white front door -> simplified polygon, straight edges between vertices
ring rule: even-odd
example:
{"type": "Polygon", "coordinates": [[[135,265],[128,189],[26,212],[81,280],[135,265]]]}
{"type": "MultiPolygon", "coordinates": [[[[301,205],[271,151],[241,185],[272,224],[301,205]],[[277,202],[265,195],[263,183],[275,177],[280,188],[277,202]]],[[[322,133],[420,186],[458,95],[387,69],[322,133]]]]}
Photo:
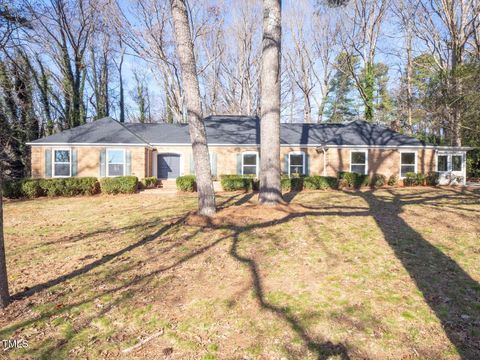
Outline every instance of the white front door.
{"type": "Polygon", "coordinates": [[[465,165],[465,158],[466,154],[461,152],[450,153],[446,152],[439,152],[437,155],[437,171],[439,174],[439,185],[459,185],[465,183],[465,165]]]}

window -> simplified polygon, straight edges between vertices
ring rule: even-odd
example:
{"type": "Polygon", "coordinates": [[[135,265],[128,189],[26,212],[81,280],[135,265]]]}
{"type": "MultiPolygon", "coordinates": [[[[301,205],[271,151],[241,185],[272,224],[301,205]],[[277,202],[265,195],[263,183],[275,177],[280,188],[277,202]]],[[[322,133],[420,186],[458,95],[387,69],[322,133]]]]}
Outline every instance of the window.
{"type": "Polygon", "coordinates": [[[352,172],[364,175],[367,174],[367,152],[365,151],[352,151],[351,154],[351,159],[350,172],[352,172]]]}
{"type": "Polygon", "coordinates": [[[460,155],[452,155],[452,171],[462,171],[462,156],[460,155]]]}
{"type": "Polygon", "coordinates": [[[71,177],[71,154],[70,149],[61,149],[55,150],[54,148],[53,161],[53,177],[71,177]]]}
{"type": "Polygon", "coordinates": [[[402,152],[401,155],[401,168],[400,177],[403,178],[407,175],[405,174],[411,172],[416,174],[416,153],[414,152],[402,152]]]}
{"type": "Polygon", "coordinates": [[[305,173],[305,154],[302,152],[292,152],[290,153],[289,154],[289,175],[304,175],[305,173]]]}
{"type": "Polygon", "coordinates": [[[257,167],[258,153],[254,152],[249,152],[251,153],[243,153],[242,156],[242,174],[245,175],[257,175],[257,167]]]}
{"type": "Polygon", "coordinates": [[[437,159],[437,171],[440,172],[444,172],[448,171],[448,156],[446,155],[439,155],[437,159]]]}
{"type": "Polygon", "coordinates": [[[107,176],[125,176],[125,150],[116,150],[108,149],[107,152],[107,176]]]}
{"type": "Polygon", "coordinates": [[[462,172],[463,170],[463,157],[462,155],[440,154],[442,155],[437,155],[437,171],[440,172],[447,172],[451,171],[458,172],[462,172]]]}

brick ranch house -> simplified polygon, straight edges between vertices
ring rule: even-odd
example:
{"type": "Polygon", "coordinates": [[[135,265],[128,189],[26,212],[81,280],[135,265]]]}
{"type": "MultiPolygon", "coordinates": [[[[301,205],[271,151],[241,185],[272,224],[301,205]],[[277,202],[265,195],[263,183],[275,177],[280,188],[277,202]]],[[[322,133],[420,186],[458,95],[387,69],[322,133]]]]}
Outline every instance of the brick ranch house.
{"type": "MultiPolygon", "coordinates": [[[[417,139],[396,132],[386,127],[361,121],[354,121],[346,124],[281,124],[281,165],[283,174],[294,174],[336,176],[339,172],[348,171],[371,175],[382,174],[388,177],[396,174],[401,180],[407,172],[424,173],[439,171],[441,183],[448,183],[452,175],[462,177],[461,183],[466,181],[466,147],[450,147],[429,145],[417,139]]],[[[151,176],[161,179],[174,179],[178,176],[194,173],[189,133],[187,124],[122,124],[108,117],[31,142],[31,163],[32,177],[39,178],[82,176],[104,177],[109,176],[134,175],[140,179],[151,176]]],[[[258,118],[242,116],[210,116],[205,119],[213,175],[232,174],[259,174],[260,123],[258,118]]]]}

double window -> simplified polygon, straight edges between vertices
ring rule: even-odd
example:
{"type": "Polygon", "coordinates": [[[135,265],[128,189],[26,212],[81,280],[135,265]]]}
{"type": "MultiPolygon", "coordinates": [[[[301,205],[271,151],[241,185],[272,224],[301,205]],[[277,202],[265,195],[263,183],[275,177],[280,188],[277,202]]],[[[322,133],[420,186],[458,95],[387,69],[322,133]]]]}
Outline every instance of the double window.
{"type": "Polygon", "coordinates": [[[437,171],[440,172],[445,172],[452,171],[459,172],[463,171],[463,156],[461,155],[449,155],[446,154],[442,155],[438,155],[437,158],[437,171]]]}
{"type": "Polygon", "coordinates": [[[125,150],[121,149],[107,149],[107,176],[113,177],[114,176],[125,176],[125,170],[126,166],[125,164],[126,160],[125,155],[125,150]]]}
{"type": "Polygon", "coordinates": [[[401,152],[400,176],[402,178],[406,177],[407,172],[408,173],[416,173],[417,171],[416,157],[416,152],[401,152]]]}
{"type": "Polygon", "coordinates": [[[368,162],[367,151],[351,151],[350,160],[350,172],[358,173],[359,174],[363,175],[367,174],[368,168],[368,162]]]}
{"type": "Polygon", "coordinates": [[[289,156],[289,162],[288,160],[289,167],[288,169],[290,177],[292,175],[305,175],[305,153],[303,152],[290,152],[288,156],[289,156]]]}
{"type": "Polygon", "coordinates": [[[71,149],[53,149],[53,177],[71,177],[71,149]]]}
{"type": "Polygon", "coordinates": [[[246,152],[242,154],[242,175],[258,175],[258,153],[256,152],[246,152]]]}

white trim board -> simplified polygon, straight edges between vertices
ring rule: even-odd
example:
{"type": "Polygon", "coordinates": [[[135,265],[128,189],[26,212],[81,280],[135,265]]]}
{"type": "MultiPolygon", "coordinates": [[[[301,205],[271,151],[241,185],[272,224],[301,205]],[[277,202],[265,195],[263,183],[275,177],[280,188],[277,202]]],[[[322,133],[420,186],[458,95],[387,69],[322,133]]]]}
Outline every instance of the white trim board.
{"type": "Polygon", "coordinates": [[[113,146],[132,147],[146,147],[151,149],[152,147],[151,145],[147,144],[139,144],[117,143],[33,143],[29,142],[25,144],[31,146],[67,146],[71,147],[84,146],[90,146],[109,147],[113,146]]]}
{"type": "MultiPolygon", "coordinates": [[[[473,150],[473,147],[455,147],[428,145],[422,146],[402,145],[398,146],[392,145],[335,145],[313,144],[280,144],[281,147],[291,147],[310,148],[323,147],[326,149],[352,149],[356,148],[375,149],[429,149],[455,151],[464,151],[473,150]]],[[[138,147],[144,147],[151,148],[161,146],[174,146],[191,147],[191,144],[187,143],[159,143],[143,144],[135,143],[137,144],[119,143],[39,143],[27,142],[26,145],[33,146],[104,146],[115,146],[138,147]]],[[[211,143],[207,146],[212,147],[218,146],[221,147],[260,147],[260,144],[239,144],[217,143],[211,143]]]]}

